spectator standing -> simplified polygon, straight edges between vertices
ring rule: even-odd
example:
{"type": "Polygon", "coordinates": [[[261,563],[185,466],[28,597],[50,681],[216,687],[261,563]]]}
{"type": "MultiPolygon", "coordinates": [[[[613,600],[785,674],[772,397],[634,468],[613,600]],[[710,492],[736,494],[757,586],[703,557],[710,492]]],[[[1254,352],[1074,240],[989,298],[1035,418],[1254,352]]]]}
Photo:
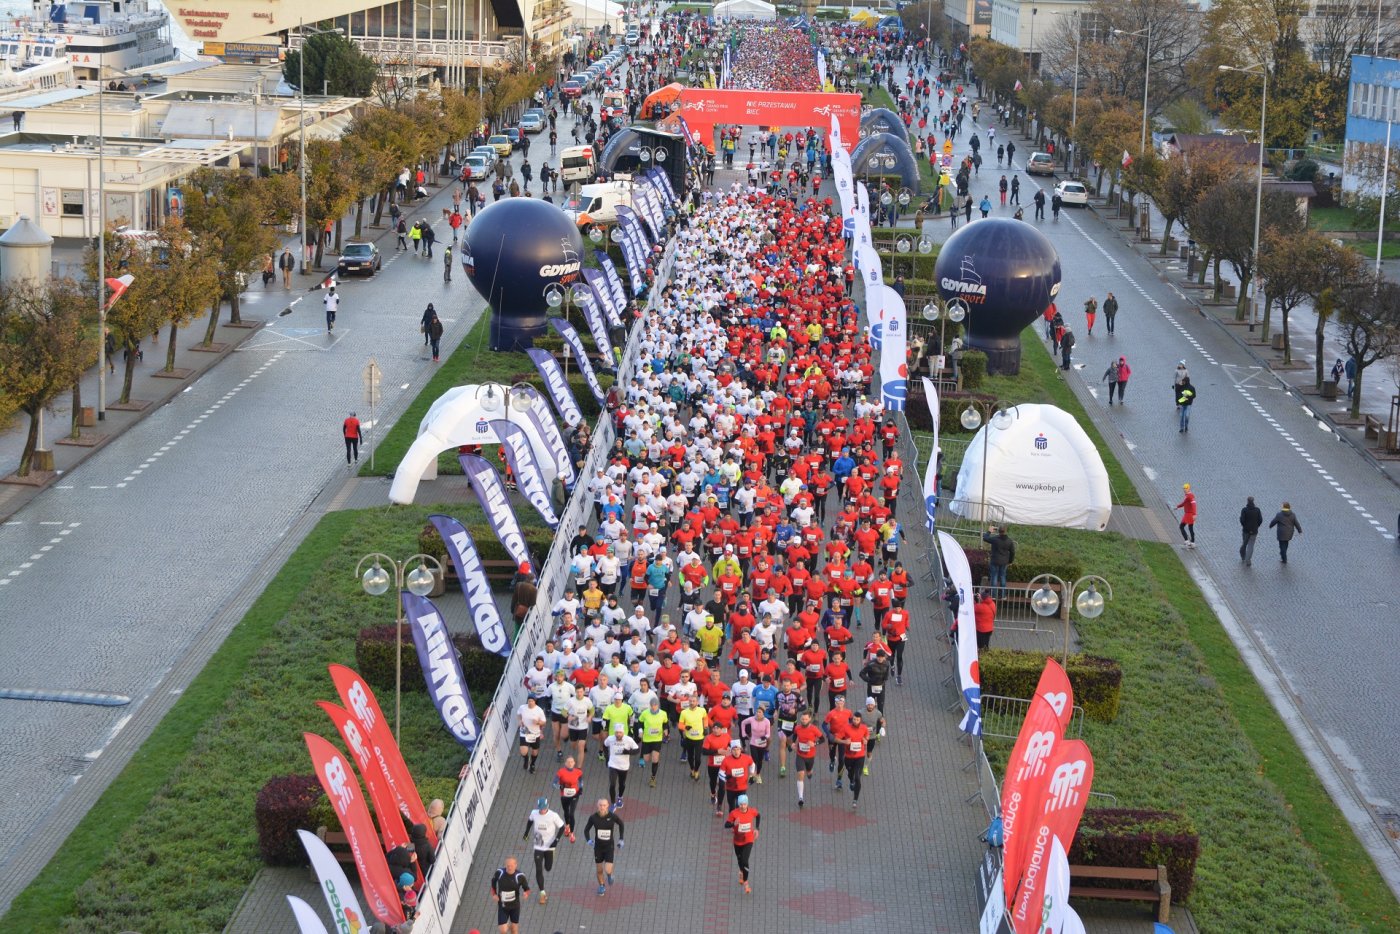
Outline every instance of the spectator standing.
{"type": "Polygon", "coordinates": [[[1197,501],[1189,483],[1184,483],[1183,488],[1183,498],[1173,509],[1182,510],[1182,517],[1179,523],[1179,531],[1188,549],[1194,549],[1196,544],[1194,527],[1197,516],[1197,501]]]}
{"type": "Polygon", "coordinates": [[[1248,566],[1252,566],[1252,555],[1258,532],[1263,524],[1262,512],[1255,503],[1254,498],[1249,496],[1245,505],[1241,510],[1239,518],[1242,534],[1242,541],[1239,553],[1242,561],[1248,566]]]}
{"type": "Polygon", "coordinates": [[[988,566],[989,586],[1003,591],[1007,585],[1007,573],[1009,565],[1015,561],[1015,542],[1009,536],[1007,527],[997,528],[991,525],[981,538],[988,544],[988,566]]]}
{"type": "Polygon", "coordinates": [[[342,433],[345,444],[347,465],[358,462],[358,454],[359,446],[362,442],[362,426],[354,411],[343,421],[342,433]]]}

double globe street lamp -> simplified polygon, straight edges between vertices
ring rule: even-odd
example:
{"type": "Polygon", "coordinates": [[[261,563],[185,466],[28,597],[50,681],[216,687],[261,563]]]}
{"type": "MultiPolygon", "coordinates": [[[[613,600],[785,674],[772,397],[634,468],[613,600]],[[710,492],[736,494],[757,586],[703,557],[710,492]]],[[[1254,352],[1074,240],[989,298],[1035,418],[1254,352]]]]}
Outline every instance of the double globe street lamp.
{"type": "Polygon", "coordinates": [[[959,417],[960,424],[968,431],[975,431],[986,422],[986,428],[983,432],[983,452],[981,470],[981,490],[979,508],[979,521],[984,524],[990,521],[988,515],[988,506],[986,498],[989,445],[991,430],[1006,431],[1019,416],[1018,407],[999,401],[973,399],[969,401],[959,417]]]}
{"type": "MultiPolygon", "coordinates": [[[[1080,616],[1086,619],[1095,619],[1102,615],[1105,607],[1105,595],[1112,600],[1112,588],[1105,579],[1097,575],[1084,575],[1070,585],[1055,574],[1045,573],[1037,576],[1029,582],[1026,592],[1032,611],[1039,617],[1046,618],[1056,615],[1061,609],[1061,593],[1069,593],[1072,597],[1074,606],[1080,616]],[[1053,589],[1052,584],[1057,584],[1060,590],[1053,589]]],[[[1064,641],[1062,662],[1067,664],[1070,642],[1070,619],[1067,611],[1060,615],[1064,625],[1064,641]]]]}
{"type": "Polygon", "coordinates": [[[419,597],[427,596],[435,587],[435,574],[440,576],[444,572],[441,564],[434,556],[418,553],[397,562],[385,554],[374,552],[361,557],[355,571],[365,593],[371,596],[380,596],[387,592],[391,585],[395,586],[397,597],[397,613],[395,638],[396,648],[395,711],[394,735],[397,742],[400,734],[403,628],[407,620],[402,594],[404,589],[419,597]],[[368,561],[373,563],[366,568],[368,561]],[[416,561],[416,567],[410,568],[416,561]]]}

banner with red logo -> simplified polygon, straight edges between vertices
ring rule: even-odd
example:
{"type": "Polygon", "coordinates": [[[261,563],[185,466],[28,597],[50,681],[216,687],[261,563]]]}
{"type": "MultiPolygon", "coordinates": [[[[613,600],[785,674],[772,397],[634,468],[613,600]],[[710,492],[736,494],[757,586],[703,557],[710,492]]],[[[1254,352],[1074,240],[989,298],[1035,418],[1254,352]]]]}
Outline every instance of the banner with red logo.
{"type": "Polygon", "coordinates": [[[353,855],[370,909],[375,916],[389,926],[402,924],[405,919],[385,853],[380,847],[369,812],[352,769],[338,750],[322,737],[306,732],[304,737],[317,777],[334,808],[353,855]]]}
{"type": "Polygon", "coordinates": [[[1043,798],[1044,787],[1049,778],[1048,764],[1062,738],[1063,729],[1056,711],[1044,695],[1037,693],[1031,703],[1008,762],[1002,789],[1003,860],[1007,907],[1010,908],[1024,868],[1027,832],[1034,822],[1033,810],[1043,798]]]}
{"type": "Polygon", "coordinates": [[[363,735],[368,737],[370,746],[381,775],[399,804],[407,809],[411,822],[427,824],[429,841],[437,846],[437,835],[395,739],[369,686],[358,674],[348,667],[331,663],[328,668],[342,703],[354,718],[363,735]]]}
{"type": "Polygon", "coordinates": [[[1093,760],[1087,745],[1078,739],[1059,742],[1047,763],[1048,779],[1044,785],[1040,805],[1032,812],[1036,819],[1025,823],[1026,828],[1035,827],[1034,833],[1025,835],[1030,844],[1025,854],[1023,875],[1011,916],[1016,934],[1036,934],[1040,929],[1045,903],[1046,884],[1051,862],[1052,841],[1058,838],[1066,849],[1071,845],[1083,814],[1093,779],[1093,760]]]}
{"type": "Polygon", "coordinates": [[[1066,672],[1053,657],[1047,657],[1045,666],[1036,688],[1035,695],[1044,697],[1057,714],[1062,732],[1067,729],[1073,712],[1074,702],[1073,689],[1066,672]]]}
{"type": "Polygon", "coordinates": [[[368,792],[368,796],[379,825],[381,837],[386,851],[401,845],[412,845],[399,811],[397,799],[384,780],[370,750],[368,741],[351,715],[344,709],[330,702],[319,701],[318,705],[332,720],[348,749],[368,792]]]}
{"type": "Polygon", "coordinates": [[[735,89],[687,88],[680,91],[679,112],[692,132],[699,135],[704,145],[713,150],[713,129],[715,125],[746,126],[808,127],[825,128],[834,117],[839,122],[842,138],[849,140],[857,140],[861,113],[861,98],[860,94],[735,89]]]}

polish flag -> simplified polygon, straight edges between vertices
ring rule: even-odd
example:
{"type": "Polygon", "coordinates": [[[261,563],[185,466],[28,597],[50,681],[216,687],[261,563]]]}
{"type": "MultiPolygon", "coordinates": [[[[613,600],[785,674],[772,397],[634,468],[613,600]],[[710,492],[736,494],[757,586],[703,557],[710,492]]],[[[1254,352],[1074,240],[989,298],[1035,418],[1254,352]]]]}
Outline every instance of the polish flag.
{"type": "Polygon", "coordinates": [[[314,291],[323,290],[338,285],[337,278],[337,271],[333,271],[320,282],[316,285],[307,290],[314,291]]]}
{"type": "Polygon", "coordinates": [[[1129,167],[1133,160],[1129,152],[1126,149],[1123,151],[1121,163],[1123,168],[1129,167]]]}
{"type": "Polygon", "coordinates": [[[1018,79],[1015,83],[1013,90],[1017,92],[1021,91],[1023,88],[1022,82],[1018,79]]]}
{"type": "Polygon", "coordinates": [[[106,286],[111,291],[103,311],[110,310],[116,302],[134,282],[134,276],[129,274],[114,278],[110,277],[105,279],[106,286]]]}

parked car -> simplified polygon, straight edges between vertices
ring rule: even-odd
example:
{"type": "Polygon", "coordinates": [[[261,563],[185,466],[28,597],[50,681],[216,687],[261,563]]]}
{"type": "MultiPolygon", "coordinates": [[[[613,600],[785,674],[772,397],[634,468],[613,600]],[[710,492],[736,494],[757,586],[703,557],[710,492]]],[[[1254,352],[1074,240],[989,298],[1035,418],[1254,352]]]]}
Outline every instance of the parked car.
{"type": "Polygon", "coordinates": [[[494,172],[494,166],[497,156],[493,148],[490,155],[475,152],[469,155],[464,162],[463,171],[463,178],[467,181],[480,181],[490,178],[494,172]]]}
{"type": "Polygon", "coordinates": [[[1084,207],[1088,205],[1087,187],[1080,181],[1064,180],[1055,187],[1055,193],[1059,195],[1063,204],[1084,207]]]}
{"type": "Polygon", "coordinates": [[[1053,176],[1055,171],[1053,155],[1043,152],[1036,152],[1031,155],[1027,161],[1026,170],[1027,174],[1053,176]]]}
{"type": "Polygon", "coordinates": [[[488,138],[488,142],[495,150],[498,155],[504,158],[508,158],[512,153],[514,149],[514,144],[510,136],[503,134],[497,134],[488,138]]]}
{"type": "Polygon", "coordinates": [[[337,264],[338,274],[347,276],[353,273],[359,274],[372,275],[382,268],[382,259],[376,245],[370,242],[351,241],[345,244],[337,264]]]}
{"type": "Polygon", "coordinates": [[[535,111],[528,111],[522,116],[521,121],[520,128],[527,133],[541,133],[547,124],[547,121],[542,113],[535,111]]]}
{"type": "Polygon", "coordinates": [[[561,93],[564,97],[573,99],[581,97],[584,92],[582,84],[576,80],[570,79],[561,86],[561,93]]]}
{"type": "Polygon", "coordinates": [[[524,135],[519,127],[509,127],[502,132],[510,139],[513,150],[522,148],[522,142],[524,139],[524,135]]]}

